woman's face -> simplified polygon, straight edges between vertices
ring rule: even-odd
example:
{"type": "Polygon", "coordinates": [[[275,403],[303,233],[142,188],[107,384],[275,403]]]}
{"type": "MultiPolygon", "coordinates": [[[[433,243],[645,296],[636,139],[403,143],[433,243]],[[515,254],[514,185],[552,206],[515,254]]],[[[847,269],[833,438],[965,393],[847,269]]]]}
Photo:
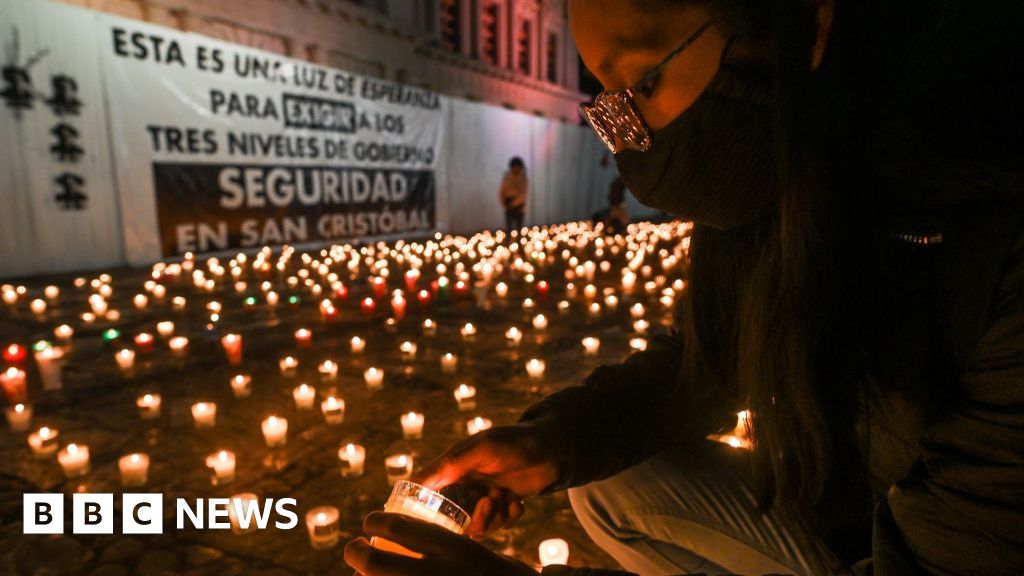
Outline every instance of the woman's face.
{"type": "MultiPolygon", "coordinates": [[[[711,15],[705,5],[679,1],[653,0],[569,0],[569,24],[583,62],[607,90],[624,89],[637,81],[702,25],[711,15]]],[[[638,95],[635,99],[636,105],[651,129],[657,131],[677,117],[693,103],[716,74],[729,33],[717,22],[695,42],[667,64],[649,96],[638,95]]]]}

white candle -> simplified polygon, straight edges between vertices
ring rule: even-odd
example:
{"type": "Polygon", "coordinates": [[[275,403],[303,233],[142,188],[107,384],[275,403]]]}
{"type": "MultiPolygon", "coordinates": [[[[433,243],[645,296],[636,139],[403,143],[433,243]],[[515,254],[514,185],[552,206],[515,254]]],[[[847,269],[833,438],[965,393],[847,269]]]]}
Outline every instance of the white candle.
{"type": "Polygon", "coordinates": [[[215,403],[211,402],[198,402],[191,405],[191,412],[194,420],[194,424],[197,429],[211,428],[215,426],[217,407],[215,403]]]}
{"type": "Polygon", "coordinates": [[[333,506],[320,506],[309,510],[305,518],[310,541],[312,549],[327,549],[336,546],[340,538],[339,521],[339,509],[333,506]]]}
{"type": "Polygon", "coordinates": [[[28,443],[35,457],[39,459],[51,456],[57,451],[59,432],[57,429],[49,428],[44,426],[37,431],[30,434],[28,438],[28,443]]]}
{"type": "Polygon", "coordinates": [[[535,379],[539,379],[543,377],[545,371],[546,365],[544,361],[536,358],[532,358],[526,364],[526,370],[530,378],[535,379]]]}
{"type": "Polygon", "coordinates": [[[223,484],[231,482],[235,479],[236,461],[236,457],[233,452],[226,450],[221,451],[208,455],[205,461],[206,466],[211,470],[211,482],[215,485],[223,484]]]}
{"type": "Polygon", "coordinates": [[[645,313],[645,309],[644,305],[639,302],[630,307],[630,313],[631,317],[635,319],[642,318],[645,313]]]}
{"type": "Polygon", "coordinates": [[[464,384],[461,384],[454,390],[453,395],[457,403],[458,409],[461,411],[470,411],[476,409],[476,396],[477,392],[475,387],[464,384]]]}
{"type": "Polygon", "coordinates": [[[404,341],[400,346],[400,351],[402,355],[405,360],[411,360],[415,357],[417,350],[417,345],[410,341],[404,341]]]}
{"type": "Polygon", "coordinates": [[[630,339],[629,343],[631,350],[636,351],[642,351],[646,350],[647,346],[647,339],[639,337],[634,338],[630,339]]]}
{"type": "Polygon", "coordinates": [[[598,338],[589,336],[582,339],[582,344],[584,351],[587,356],[594,356],[598,354],[600,345],[600,341],[598,338]]]}
{"type": "Polygon", "coordinates": [[[446,353],[440,357],[440,362],[443,374],[453,374],[457,371],[458,357],[451,353],[446,353]]]}
{"type": "Polygon", "coordinates": [[[136,400],[136,404],[140,414],[141,419],[146,420],[152,420],[160,417],[162,400],[160,394],[154,394],[148,393],[140,396],[136,400]]]}
{"type": "Polygon", "coordinates": [[[327,424],[332,425],[337,425],[343,423],[345,412],[345,404],[344,400],[333,396],[329,396],[321,402],[321,409],[327,424]]]}
{"type": "Polygon", "coordinates": [[[503,299],[507,296],[509,289],[508,285],[504,282],[499,282],[495,287],[495,293],[497,297],[503,299]]]}
{"type": "Polygon", "coordinates": [[[548,325],[548,320],[544,314],[537,314],[533,319],[532,323],[534,328],[537,330],[545,330],[548,325]]]}
{"type": "Polygon", "coordinates": [[[555,538],[542,541],[539,547],[539,557],[541,566],[544,567],[551,565],[563,565],[567,564],[569,556],[569,548],[567,542],[562,539],[555,538]]]}
{"type": "Polygon", "coordinates": [[[175,336],[168,341],[168,345],[172,353],[175,357],[184,357],[187,352],[187,349],[189,342],[188,338],[181,336],[175,336]]]}
{"type": "Polygon", "coordinates": [[[365,458],[366,453],[364,447],[360,445],[350,443],[338,449],[338,457],[341,464],[341,476],[347,478],[360,477],[364,474],[365,458]]]}
{"type": "Polygon", "coordinates": [[[406,480],[411,477],[413,466],[413,456],[408,454],[395,454],[386,458],[385,462],[386,474],[389,485],[393,485],[400,480],[406,480]]]}
{"type": "Polygon", "coordinates": [[[649,322],[642,318],[633,321],[633,328],[636,333],[640,334],[644,334],[647,330],[649,326],[649,322]]]}
{"type": "Polygon", "coordinates": [[[338,364],[332,360],[329,359],[322,362],[318,365],[318,371],[321,376],[321,380],[325,382],[332,382],[336,380],[339,368],[338,364]]]}
{"type": "Polygon", "coordinates": [[[471,436],[480,432],[491,428],[493,424],[491,420],[479,416],[467,421],[467,434],[471,436]]]}
{"type": "Polygon", "coordinates": [[[132,373],[134,367],[134,363],[136,355],[135,351],[127,348],[118,351],[115,355],[115,359],[122,372],[127,375],[132,373]]]}
{"type": "Polygon", "coordinates": [[[30,309],[34,314],[39,315],[43,315],[47,308],[47,304],[45,300],[41,299],[35,299],[30,302],[30,309]]]}
{"type": "Polygon", "coordinates": [[[141,453],[133,453],[120,458],[118,462],[120,473],[122,487],[133,487],[142,486],[147,483],[150,458],[147,454],[141,453]]]}
{"type": "Polygon", "coordinates": [[[60,293],[59,287],[54,285],[48,285],[44,290],[44,295],[48,300],[52,301],[57,299],[60,293]]]}
{"type": "Polygon", "coordinates": [[[5,415],[9,426],[12,431],[19,432],[30,430],[33,413],[32,407],[22,403],[19,403],[5,409],[5,415]]]}
{"type": "Polygon", "coordinates": [[[279,368],[282,375],[288,377],[294,376],[299,363],[297,359],[291,356],[287,356],[279,360],[279,368]]]}
{"type": "Polygon", "coordinates": [[[174,322],[170,321],[162,321],[157,324],[157,331],[159,335],[163,338],[168,338],[173,335],[175,328],[174,322]]]}
{"type": "Polygon", "coordinates": [[[236,534],[240,534],[254,530],[257,528],[251,507],[258,507],[258,496],[253,493],[241,493],[231,496],[229,499],[228,515],[231,526],[232,533],[236,534]],[[249,519],[245,527],[241,526],[240,516],[249,519]]]}
{"type": "Polygon", "coordinates": [[[409,439],[417,439],[422,438],[422,434],[425,420],[425,416],[421,413],[412,411],[403,414],[400,418],[404,438],[409,439]]]}
{"type": "Polygon", "coordinates": [[[468,322],[460,329],[461,336],[466,340],[469,341],[473,340],[477,331],[476,327],[472,323],[468,322]]]}
{"type": "Polygon", "coordinates": [[[382,388],[384,375],[383,370],[374,367],[370,367],[364,371],[364,378],[368,388],[372,390],[377,390],[382,388]]]}
{"type": "Polygon", "coordinates": [[[90,468],[89,447],[85,445],[79,445],[72,442],[59,452],[57,456],[59,463],[64,471],[65,477],[69,479],[83,476],[88,473],[90,468]]]}
{"type": "Polygon", "coordinates": [[[294,388],[292,393],[296,408],[300,410],[308,410],[313,408],[316,391],[314,387],[309,386],[308,384],[303,383],[294,388]]]}
{"type": "Polygon", "coordinates": [[[287,419],[271,415],[262,421],[261,427],[267,447],[276,447],[285,445],[287,441],[288,424],[287,419]]]}
{"type": "Polygon", "coordinates": [[[74,331],[72,327],[66,324],[62,324],[55,329],[54,332],[55,337],[59,340],[66,343],[71,340],[74,333],[74,331]]]}
{"type": "Polygon", "coordinates": [[[60,348],[54,347],[47,347],[34,354],[40,374],[44,390],[59,390],[62,386],[62,372],[64,351],[60,348]]]}
{"type": "Polygon", "coordinates": [[[358,336],[353,336],[350,341],[350,349],[353,354],[361,354],[365,350],[366,342],[365,340],[358,336]]]}
{"type": "Polygon", "coordinates": [[[230,386],[235,398],[246,398],[251,395],[252,387],[251,385],[252,377],[246,374],[237,374],[230,379],[230,386]]]}
{"type": "Polygon", "coordinates": [[[519,345],[522,339],[522,331],[516,327],[512,325],[505,333],[505,337],[507,342],[510,346],[515,347],[519,345]]]}
{"type": "Polygon", "coordinates": [[[242,363],[243,355],[243,338],[240,334],[230,333],[221,338],[221,343],[227,360],[230,365],[238,365],[242,363]]]}
{"type": "Polygon", "coordinates": [[[432,319],[428,318],[423,321],[422,328],[424,336],[434,336],[437,331],[437,324],[432,319]]]}

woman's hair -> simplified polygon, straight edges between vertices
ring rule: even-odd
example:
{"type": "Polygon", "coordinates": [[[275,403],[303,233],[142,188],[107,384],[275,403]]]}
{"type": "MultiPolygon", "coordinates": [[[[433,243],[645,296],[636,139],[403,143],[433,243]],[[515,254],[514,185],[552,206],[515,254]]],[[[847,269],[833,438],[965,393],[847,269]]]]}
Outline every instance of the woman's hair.
{"type": "Polygon", "coordinates": [[[517,167],[521,169],[525,170],[525,166],[524,162],[522,158],[517,156],[513,156],[509,161],[508,165],[509,169],[515,168],[517,167]]]}

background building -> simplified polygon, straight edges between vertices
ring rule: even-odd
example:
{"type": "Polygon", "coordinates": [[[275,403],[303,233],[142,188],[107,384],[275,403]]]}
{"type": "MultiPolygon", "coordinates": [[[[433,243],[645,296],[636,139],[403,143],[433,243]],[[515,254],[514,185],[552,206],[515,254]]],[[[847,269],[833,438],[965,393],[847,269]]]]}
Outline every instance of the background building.
{"type": "Polygon", "coordinates": [[[588,97],[579,91],[579,58],[566,24],[565,0],[217,0],[61,0],[66,3],[99,10],[246,45],[337,68],[433,89],[439,92],[573,123],[578,122],[577,104],[588,97]]]}

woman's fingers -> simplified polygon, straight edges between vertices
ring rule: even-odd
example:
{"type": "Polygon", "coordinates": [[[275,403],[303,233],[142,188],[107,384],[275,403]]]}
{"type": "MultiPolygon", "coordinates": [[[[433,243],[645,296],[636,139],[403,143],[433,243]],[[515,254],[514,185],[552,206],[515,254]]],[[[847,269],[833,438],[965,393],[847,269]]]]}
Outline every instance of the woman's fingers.
{"type": "Polygon", "coordinates": [[[394,542],[413,551],[428,555],[442,556],[454,554],[458,554],[466,540],[461,536],[441,527],[406,516],[398,514],[379,512],[372,512],[364,520],[363,528],[367,535],[381,537],[394,542]]]}
{"type": "Polygon", "coordinates": [[[362,576],[416,576],[422,573],[422,568],[416,559],[381,551],[373,548],[365,538],[359,538],[352,541],[345,547],[344,554],[345,561],[362,576]]]}
{"type": "Polygon", "coordinates": [[[424,470],[420,472],[415,480],[419,483],[433,490],[440,490],[457,482],[470,473],[484,460],[485,456],[476,442],[459,444],[452,447],[442,456],[427,466],[424,470]]]}

